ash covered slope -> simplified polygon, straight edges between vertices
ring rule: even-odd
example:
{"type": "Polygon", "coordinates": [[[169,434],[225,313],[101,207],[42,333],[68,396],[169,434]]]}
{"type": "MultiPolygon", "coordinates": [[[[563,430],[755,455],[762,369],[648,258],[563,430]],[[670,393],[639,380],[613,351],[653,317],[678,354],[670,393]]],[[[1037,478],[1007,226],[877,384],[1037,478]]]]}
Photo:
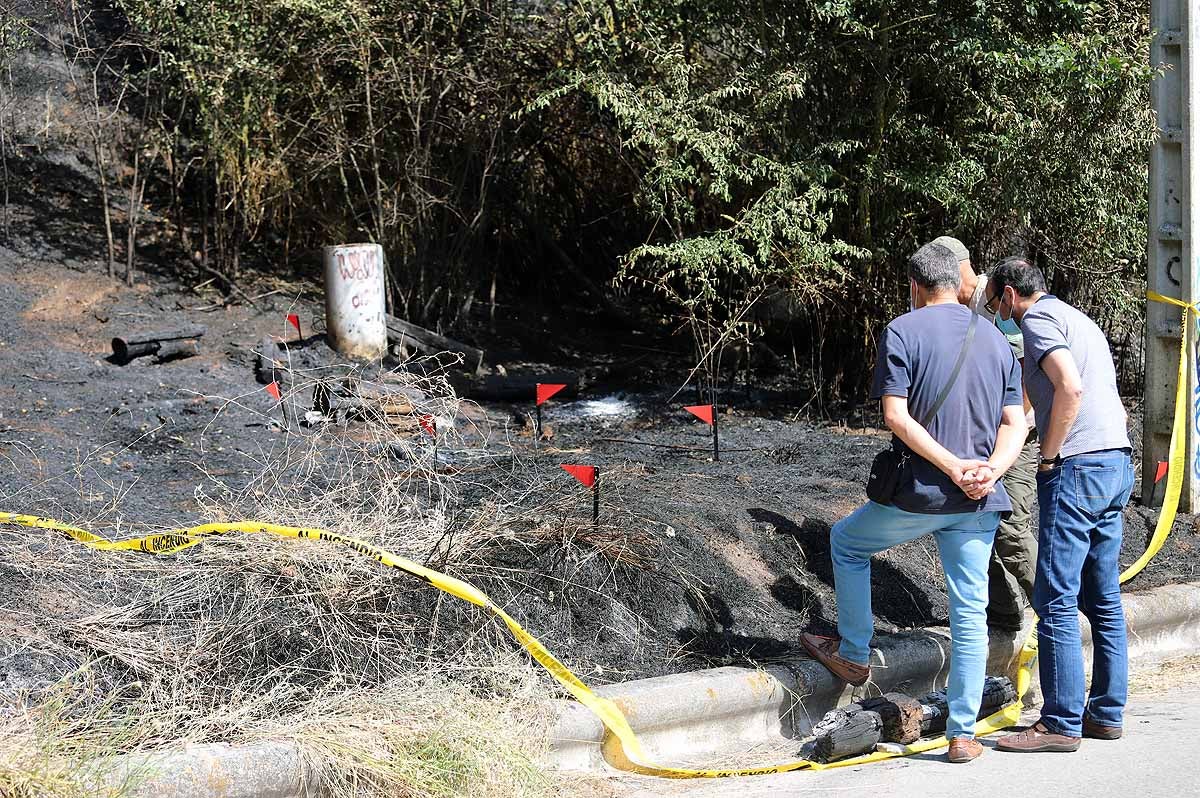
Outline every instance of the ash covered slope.
{"type": "MultiPolygon", "coordinates": [[[[795,637],[802,628],[828,629],[837,620],[828,550],[829,526],[861,501],[867,463],[884,437],[788,421],[788,408],[740,409],[721,418],[725,458],[713,464],[706,454],[599,440],[608,436],[705,450],[708,428],[660,396],[646,395],[609,417],[574,414],[566,401],[546,412],[556,437],[533,454],[524,405],[488,405],[460,424],[494,430],[469,445],[504,450],[538,466],[511,470],[502,496],[485,487],[462,492],[463,513],[492,501],[504,505],[494,535],[457,538],[469,555],[455,563],[433,547],[422,554],[484,587],[584,677],[598,683],[733,662],[755,662],[796,655],[795,637]],[[602,530],[591,530],[589,497],[556,468],[559,462],[594,462],[604,469],[602,530]]],[[[98,260],[80,260],[53,246],[58,232],[41,227],[32,219],[0,253],[0,311],[9,322],[0,332],[1,451],[11,463],[0,476],[4,507],[140,530],[206,521],[223,501],[245,508],[248,489],[289,445],[287,436],[269,422],[276,414],[254,375],[252,348],[264,333],[290,335],[283,313],[296,309],[307,321],[320,316],[320,296],[311,284],[247,283],[253,295],[268,294],[254,307],[153,272],[130,290],[103,277],[98,260]],[[105,360],[109,338],[127,328],[171,327],[185,321],[208,325],[201,356],[157,365],[144,360],[122,367],[105,360]]],[[[48,628],[63,627],[154,587],[122,580],[108,554],[77,558],[59,588],[46,593],[37,562],[12,554],[27,532],[4,531],[3,604],[9,609],[39,607],[48,628]]],[[[873,570],[879,631],[945,622],[946,604],[934,548],[920,541],[885,554],[873,570]]],[[[1132,588],[1195,578],[1193,551],[1197,538],[1191,518],[1181,518],[1171,543],[1132,588]]],[[[387,596],[389,610],[407,618],[432,618],[438,599],[371,570],[354,570],[353,580],[387,596]]],[[[4,665],[9,672],[37,670],[44,684],[98,652],[60,639],[73,655],[54,664],[30,665],[27,651],[4,665]]],[[[1125,561],[1141,553],[1155,514],[1134,506],[1129,511],[1125,561]]],[[[478,632],[480,619],[464,614],[438,617],[438,633],[457,646],[478,632]]],[[[70,203],[70,183],[49,167],[38,176],[39,191],[70,203]]],[[[9,614],[8,640],[28,640],[24,615],[9,614]]],[[[75,241],[98,241],[95,227],[79,220],[69,232],[75,241]]],[[[314,364],[337,360],[316,340],[314,364]]]]}
{"type": "MultiPolygon", "coordinates": [[[[803,628],[829,629],[837,619],[828,549],[829,526],[860,502],[868,462],[883,437],[790,421],[793,408],[739,408],[721,419],[726,458],[711,464],[705,454],[600,440],[606,436],[705,449],[708,430],[660,395],[646,395],[616,416],[572,415],[566,402],[547,412],[556,437],[534,455],[525,422],[528,406],[493,405],[462,416],[460,433],[487,428],[468,445],[519,460],[502,478],[473,478],[447,510],[448,537],[417,541],[378,533],[410,553],[480,584],[586,679],[604,682],[734,662],[755,662],[797,655],[796,636],[803,628]],[[604,469],[604,512],[599,530],[590,526],[588,498],[556,466],[561,462],[594,462],[604,469]]],[[[0,250],[0,451],[9,463],[0,475],[2,507],[94,523],[99,530],[116,533],[207,521],[224,512],[273,512],[261,495],[264,469],[287,455],[290,438],[270,422],[277,414],[254,375],[252,349],[264,334],[292,336],[283,314],[297,311],[308,327],[322,312],[318,287],[248,272],[241,286],[256,304],[222,290],[192,266],[164,212],[165,197],[148,193],[137,286],[128,289],[105,276],[105,239],[96,165],[86,134],[87,105],[68,89],[70,64],[41,44],[22,56],[16,70],[25,100],[12,163],[10,237],[0,250]],[[108,339],[129,329],[176,327],[186,322],[207,325],[201,356],[158,365],[142,361],[123,367],[107,361],[108,339]]],[[[121,562],[13,529],[0,536],[0,621],[8,686],[48,684],[90,658],[111,654],[122,641],[63,633],[137,598],[154,608],[204,565],[204,556],[175,558],[163,575],[139,560],[121,562]]],[[[322,606],[346,613],[372,601],[371,620],[388,628],[380,655],[338,660],[348,676],[368,682],[437,656],[451,660],[481,637],[510,651],[502,633],[468,611],[450,610],[421,586],[338,559],[338,579],[314,582],[322,606]]],[[[945,622],[946,602],[933,545],[919,541],[881,556],[873,575],[878,631],[945,622]]],[[[251,569],[257,542],[237,544],[248,570],[230,569],[221,585],[233,597],[248,576],[266,579],[291,601],[302,601],[319,565],[296,566],[282,545],[266,546],[265,571],[251,569]]],[[[1171,543],[1132,588],[1194,578],[1194,519],[1181,517],[1171,543]]],[[[310,620],[292,605],[267,635],[261,667],[296,665],[311,655],[297,635],[310,620]]],[[[1134,506],[1129,510],[1125,562],[1140,554],[1153,523],[1154,513],[1134,506]]],[[[320,340],[314,340],[310,367],[338,362],[320,340]]],[[[135,663],[117,663],[113,683],[137,674],[135,663]]],[[[231,604],[206,609],[225,621],[239,617],[231,604]]],[[[361,511],[361,495],[344,496],[347,516],[361,511]]],[[[120,230],[123,208],[115,195],[108,210],[120,230]]],[[[275,511],[302,515],[304,496],[275,511]]],[[[152,612],[135,620],[160,627],[152,612]]]]}

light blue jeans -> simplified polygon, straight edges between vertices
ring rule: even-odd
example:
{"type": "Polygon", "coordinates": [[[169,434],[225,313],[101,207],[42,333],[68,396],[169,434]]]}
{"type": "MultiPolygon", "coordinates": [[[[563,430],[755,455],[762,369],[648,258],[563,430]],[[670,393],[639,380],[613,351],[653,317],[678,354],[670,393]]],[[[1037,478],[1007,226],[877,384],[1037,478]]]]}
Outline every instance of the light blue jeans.
{"type": "Polygon", "coordinates": [[[988,567],[995,533],[1000,521],[999,512],[975,512],[951,514],[919,514],[869,502],[832,526],[831,546],[837,597],[841,656],[860,664],[869,664],[874,623],[871,606],[870,559],[875,554],[930,533],[934,535],[942,563],[949,600],[952,642],[950,671],[947,686],[948,708],[947,738],[973,737],[982,696],[988,648],[986,613],[988,598],[988,567]]]}

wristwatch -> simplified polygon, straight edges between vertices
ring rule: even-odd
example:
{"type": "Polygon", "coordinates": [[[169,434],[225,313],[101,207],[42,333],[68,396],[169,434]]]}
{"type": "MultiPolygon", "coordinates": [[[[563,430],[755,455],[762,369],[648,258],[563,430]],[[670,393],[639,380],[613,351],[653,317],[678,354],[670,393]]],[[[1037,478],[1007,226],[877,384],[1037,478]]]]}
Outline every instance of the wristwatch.
{"type": "Polygon", "coordinates": [[[1044,457],[1040,458],[1040,465],[1054,467],[1061,465],[1062,461],[1061,452],[1052,458],[1044,457]]]}

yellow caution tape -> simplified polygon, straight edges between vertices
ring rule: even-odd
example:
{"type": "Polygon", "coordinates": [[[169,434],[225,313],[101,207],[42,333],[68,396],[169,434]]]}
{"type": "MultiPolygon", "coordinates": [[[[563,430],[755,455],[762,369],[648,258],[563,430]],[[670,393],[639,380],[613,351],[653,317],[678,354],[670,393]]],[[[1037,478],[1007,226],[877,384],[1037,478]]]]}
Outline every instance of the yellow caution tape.
{"type": "Polygon", "coordinates": [[[1152,538],[1142,556],[1120,575],[1120,582],[1124,583],[1141,572],[1150,561],[1161,549],[1175,521],[1186,468],[1186,421],[1187,417],[1188,369],[1187,349],[1189,312],[1200,314],[1200,310],[1196,305],[1148,291],[1146,296],[1149,300],[1174,305],[1181,308],[1181,329],[1180,352],[1177,374],[1177,388],[1168,460],[1167,483],[1163,503],[1152,538]]]}
{"type": "MultiPolygon", "coordinates": [[[[599,718],[608,731],[603,746],[605,758],[616,768],[640,774],[672,778],[704,778],[759,775],[854,766],[940,749],[949,743],[944,736],[825,764],[802,760],[768,766],[739,769],[696,769],[667,767],[651,763],[620,708],[612,701],[596,695],[577,676],[483,592],[471,584],[436,571],[361,540],[320,529],[251,522],[208,524],[133,539],[112,541],[78,527],[43,517],[0,512],[0,522],[63,532],[91,548],[102,551],[138,551],[156,554],[174,554],[202,542],[205,537],[232,533],[267,534],[285,538],[320,540],[344,545],[387,566],[403,570],[460,599],[487,610],[504,622],[516,640],[576,699],[599,718]]],[[[1187,380],[1187,315],[1189,311],[1200,313],[1196,306],[1149,292],[1148,299],[1183,306],[1184,327],[1181,345],[1175,413],[1171,442],[1167,489],[1155,532],[1145,553],[1120,576],[1122,584],[1138,574],[1163,546],[1175,519],[1183,480],[1187,380]]],[[[1018,701],[977,722],[976,735],[985,736],[1018,723],[1037,657],[1036,623],[1019,653],[1016,689],[1018,701]]]]}
{"type": "MultiPolygon", "coordinates": [[[[504,622],[516,640],[573,696],[597,716],[608,730],[603,747],[604,756],[615,767],[640,774],[672,778],[703,778],[758,775],[853,766],[938,749],[948,744],[944,737],[932,738],[885,752],[877,752],[826,764],[803,760],[768,766],[738,769],[696,769],[667,767],[651,763],[625,716],[615,703],[594,693],[535,638],[478,588],[466,582],[428,568],[359,539],[315,528],[304,528],[262,523],[214,523],[121,541],[112,541],[83,529],[51,519],[28,515],[0,512],[0,522],[62,532],[91,548],[102,551],[139,551],[159,555],[173,554],[201,543],[205,537],[234,533],[274,535],[285,538],[320,540],[344,545],[387,566],[397,568],[422,579],[442,591],[487,610],[504,622]]],[[[977,723],[977,734],[986,735],[1012,725],[1020,719],[1020,700],[977,723]]],[[[1021,676],[1018,680],[1019,696],[1028,688],[1030,667],[1036,652],[1036,639],[1032,634],[1021,657],[1021,676]]]]}

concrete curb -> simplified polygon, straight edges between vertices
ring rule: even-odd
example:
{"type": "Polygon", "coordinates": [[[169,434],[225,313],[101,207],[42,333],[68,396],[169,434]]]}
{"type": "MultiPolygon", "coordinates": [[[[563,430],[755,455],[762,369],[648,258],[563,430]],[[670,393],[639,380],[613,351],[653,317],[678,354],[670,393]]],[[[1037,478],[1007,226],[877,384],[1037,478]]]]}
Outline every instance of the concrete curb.
{"type": "MultiPolygon", "coordinates": [[[[1139,665],[1148,664],[1200,651],[1200,582],[1170,585],[1139,593],[1126,594],[1124,599],[1131,663],[1139,665]]],[[[1083,634],[1086,652],[1090,660],[1091,642],[1090,630],[1084,620],[1083,634]]]]}
{"type": "Polygon", "coordinates": [[[308,786],[308,773],[301,753],[293,743],[265,742],[235,746],[220,744],[192,745],[167,753],[125,756],[98,763],[93,779],[98,795],[120,794],[129,798],[317,798],[319,792],[308,786]]]}
{"type": "MultiPolygon", "coordinates": [[[[823,712],[856,698],[894,690],[916,696],[945,685],[951,647],[948,630],[935,628],[906,632],[875,639],[873,653],[873,682],[856,690],[835,679],[826,669],[809,659],[754,669],[730,667],[608,685],[595,691],[619,705],[651,758],[660,762],[696,761],[707,754],[805,736],[823,712]]],[[[1124,595],[1132,668],[1200,650],[1200,583],[1189,583],[1124,595]]],[[[546,764],[565,770],[601,770],[607,767],[600,750],[605,730],[590,712],[577,703],[562,701],[546,764]]],[[[1012,674],[1026,633],[993,634],[990,639],[988,672],[1012,674]]],[[[1090,662],[1091,640],[1087,621],[1081,617],[1085,656],[1090,662]]],[[[1026,616],[1025,630],[1031,628],[1033,613],[1026,616]]]]}
{"type": "MultiPolygon", "coordinates": [[[[759,669],[728,667],[610,685],[595,690],[620,705],[652,758],[666,763],[703,757],[706,753],[778,742],[804,735],[827,709],[850,701],[855,693],[816,663],[808,659],[759,669]]],[[[313,787],[302,753],[292,743],[268,742],[241,746],[219,744],[190,746],[169,753],[119,758],[97,767],[97,794],[110,794],[122,784],[130,784],[129,798],[318,798],[320,791],[313,787]]],[[[1138,667],[1200,650],[1200,582],[1124,595],[1132,666],[1138,667]]],[[[894,690],[916,695],[944,685],[949,663],[949,631],[925,628],[876,639],[874,682],[858,695],[894,690]]],[[[569,770],[602,770],[608,767],[599,751],[605,733],[601,724],[581,704],[560,700],[559,713],[546,765],[569,770]]],[[[988,673],[1009,671],[1025,635],[992,635],[988,673]]],[[[1084,622],[1085,653],[1090,655],[1090,634],[1084,622]]]]}

